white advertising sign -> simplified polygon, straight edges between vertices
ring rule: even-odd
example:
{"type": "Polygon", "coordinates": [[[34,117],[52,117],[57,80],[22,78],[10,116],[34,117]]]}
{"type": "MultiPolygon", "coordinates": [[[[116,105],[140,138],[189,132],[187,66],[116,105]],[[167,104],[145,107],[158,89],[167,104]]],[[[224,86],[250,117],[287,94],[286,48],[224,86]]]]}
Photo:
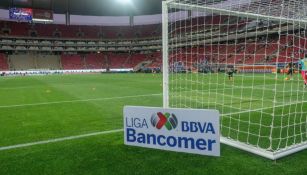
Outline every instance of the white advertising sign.
{"type": "Polygon", "coordinates": [[[124,141],[126,145],[135,146],[158,149],[171,151],[182,152],[213,156],[220,156],[220,129],[219,112],[215,110],[191,109],[171,109],[147,107],[142,107],[126,106],[124,109],[124,141]]]}

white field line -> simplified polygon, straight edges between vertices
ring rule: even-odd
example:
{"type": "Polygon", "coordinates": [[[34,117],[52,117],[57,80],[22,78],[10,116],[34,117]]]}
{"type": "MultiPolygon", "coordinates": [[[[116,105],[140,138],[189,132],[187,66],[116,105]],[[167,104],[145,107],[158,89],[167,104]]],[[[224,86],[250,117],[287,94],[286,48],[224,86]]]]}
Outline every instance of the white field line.
{"type": "MultiPolygon", "coordinates": [[[[124,130],[122,129],[115,129],[117,130],[113,130],[98,132],[90,133],[81,135],[71,136],[61,138],[51,139],[43,141],[33,142],[21,144],[14,145],[2,147],[0,147],[0,151],[2,151],[20,148],[29,147],[36,145],[40,145],[58,142],[62,142],[63,141],[79,139],[93,136],[109,134],[114,133],[121,132],[124,130]]],[[[278,106],[262,108],[245,111],[238,112],[232,113],[221,114],[221,116],[226,116],[244,113],[248,112],[264,110],[269,109],[276,107],[281,107],[289,105],[297,104],[298,103],[303,103],[301,102],[296,102],[294,103],[290,103],[282,105],[278,105],[278,106]]],[[[303,101],[303,102],[307,102],[307,101],[303,101]]]]}
{"type": "MultiPolygon", "coordinates": [[[[37,89],[35,88],[40,89],[38,88],[42,89],[46,89],[56,87],[71,86],[76,86],[76,84],[70,83],[65,83],[61,84],[53,84],[50,86],[44,86],[32,85],[26,86],[10,87],[0,87],[0,90],[11,90],[26,89],[37,89]]],[[[78,84],[78,86],[91,86],[87,84],[81,84],[83,85],[78,84]]]]}
{"type": "MultiPolygon", "coordinates": [[[[162,93],[158,93],[156,94],[145,94],[141,95],[127,96],[113,97],[99,98],[89,99],[71,100],[62,101],[46,102],[36,103],[24,104],[8,105],[4,105],[0,106],[0,110],[2,108],[12,108],[17,107],[34,106],[48,105],[53,104],[70,103],[79,102],[96,101],[108,100],[117,99],[133,98],[142,97],[147,97],[154,96],[163,95],[162,93]]],[[[219,89],[213,89],[216,90],[231,89],[233,88],[221,88],[219,89]]],[[[206,91],[201,91],[204,92],[208,92],[211,90],[204,90],[206,91]]],[[[188,91],[180,91],[183,92],[190,92],[190,90],[188,91]]],[[[181,93],[179,92],[172,92],[175,93],[181,93]]]]}
{"type": "MultiPolygon", "coordinates": [[[[75,84],[55,84],[51,86],[27,86],[11,87],[4,87],[0,88],[0,90],[11,90],[26,89],[33,89],[38,88],[36,89],[40,88],[44,89],[53,88],[55,86],[75,86],[75,84]]],[[[80,86],[79,84],[78,86],[80,86]]]]}
{"type": "Polygon", "coordinates": [[[22,104],[10,105],[6,105],[0,106],[0,109],[3,108],[23,107],[28,106],[34,106],[47,105],[54,104],[71,103],[80,102],[97,101],[110,100],[117,99],[134,98],[143,97],[158,96],[162,95],[162,93],[159,93],[155,94],[146,94],[140,95],[124,96],[114,97],[96,98],[89,99],[71,100],[62,101],[46,102],[38,103],[22,104]]]}
{"type": "Polygon", "coordinates": [[[232,115],[245,113],[252,112],[260,111],[269,109],[278,108],[286,106],[289,106],[298,104],[303,103],[307,103],[307,101],[294,101],[296,102],[281,104],[283,105],[278,105],[271,107],[267,107],[263,108],[253,109],[242,111],[231,113],[221,114],[221,116],[227,116],[232,115]]]}
{"type": "MultiPolygon", "coordinates": [[[[11,90],[24,89],[31,89],[36,87],[40,87],[38,86],[22,86],[24,87],[19,87],[5,88],[0,88],[0,90],[11,90]]],[[[43,86],[42,88],[44,88],[43,86]]]]}
{"type": "Polygon", "coordinates": [[[20,144],[9,146],[0,147],[0,151],[2,151],[14,149],[20,148],[29,147],[36,145],[40,145],[52,143],[65,141],[78,139],[83,138],[100,135],[104,135],[114,133],[121,132],[124,130],[122,129],[118,129],[114,130],[104,131],[91,133],[80,135],[72,136],[60,138],[46,140],[42,141],[32,142],[28,143],[20,144]]]}
{"type": "MultiPolygon", "coordinates": [[[[2,108],[11,108],[18,107],[33,106],[37,106],[54,104],[69,103],[81,102],[94,101],[99,101],[117,99],[133,98],[142,97],[146,97],[163,95],[162,93],[159,93],[155,94],[145,94],[141,95],[125,96],[115,97],[97,98],[89,99],[71,100],[62,101],[46,102],[36,103],[24,104],[8,105],[4,105],[0,106],[0,110],[2,108]]],[[[187,93],[197,91],[199,91],[200,90],[185,90],[187,91],[171,92],[174,93],[187,93]]],[[[231,88],[216,88],[218,89],[213,89],[213,91],[226,90],[233,89],[231,88]]],[[[211,90],[203,90],[205,91],[201,91],[202,92],[208,92],[211,90]]],[[[253,87],[260,86],[264,86],[262,85],[257,85],[253,87]]],[[[226,96],[228,95],[222,94],[226,96]]],[[[231,85],[226,85],[229,86],[231,85]]]]}

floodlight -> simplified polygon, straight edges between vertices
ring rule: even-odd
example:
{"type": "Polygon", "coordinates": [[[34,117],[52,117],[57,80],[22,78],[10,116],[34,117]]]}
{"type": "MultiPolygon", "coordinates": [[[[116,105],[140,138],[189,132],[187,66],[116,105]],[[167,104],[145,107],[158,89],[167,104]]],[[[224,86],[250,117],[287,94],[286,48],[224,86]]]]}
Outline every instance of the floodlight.
{"type": "Polygon", "coordinates": [[[117,0],[119,3],[124,4],[129,4],[133,1],[131,0],[117,0]]]}

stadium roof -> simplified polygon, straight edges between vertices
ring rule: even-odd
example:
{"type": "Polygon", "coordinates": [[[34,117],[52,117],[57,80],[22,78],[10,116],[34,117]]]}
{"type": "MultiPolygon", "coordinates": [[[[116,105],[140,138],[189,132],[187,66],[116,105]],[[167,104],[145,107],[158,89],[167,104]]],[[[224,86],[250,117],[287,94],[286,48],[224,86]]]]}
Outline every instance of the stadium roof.
{"type": "Polygon", "coordinates": [[[162,5],[161,4],[162,0],[132,0],[131,6],[130,4],[122,4],[118,2],[120,0],[0,0],[0,7],[7,9],[10,7],[23,7],[43,9],[52,9],[55,13],[62,14],[66,13],[67,9],[71,14],[78,15],[101,16],[119,16],[142,15],[161,14],[162,5]]]}
{"type": "MultiPolygon", "coordinates": [[[[59,14],[65,14],[68,10],[71,15],[101,16],[132,16],[161,14],[162,4],[162,0],[128,0],[133,3],[126,4],[118,2],[124,0],[0,0],[0,8],[19,7],[25,7],[41,9],[50,9],[59,14]]],[[[208,7],[212,7],[218,11],[222,10],[227,14],[233,12],[243,12],[248,16],[249,14],[258,15],[259,18],[265,18],[269,17],[282,18],[286,20],[298,20],[306,22],[307,20],[307,1],[297,0],[166,0],[174,5],[178,10],[181,7],[175,4],[184,4],[191,5],[191,10],[202,10],[198,8],[196,9],[192,6],[197,5],[203,6],[206,12],[208,7]]],[[[183,9],[187,9],[185,5],[183,9]]]]}

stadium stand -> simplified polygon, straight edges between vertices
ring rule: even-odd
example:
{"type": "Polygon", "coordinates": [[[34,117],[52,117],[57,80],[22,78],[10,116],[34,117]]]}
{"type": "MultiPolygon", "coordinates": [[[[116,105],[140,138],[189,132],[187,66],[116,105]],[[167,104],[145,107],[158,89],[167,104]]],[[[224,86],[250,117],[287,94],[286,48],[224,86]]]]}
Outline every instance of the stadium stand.
{"type": "Polygon", "coordinates": [[[60,70],[61,68],[60,60],[60,56],[58,55],[37,55],[35,56],[36,64],[36,69],[41,69],[56,70],[60,70]]]}
{"type": "Polygon", "coordinates": [[[150,64],[146,67],[151,68],[161,68],[162,64],[162,53],[160,52],[155,52],[151,54],[150,53],[150,57],[149,55],[151,62],[152,60],[151,64],[150,64]]]}
{"type": "Polygon", "coordinates": [[[0,70],[3,71],[9,70],[9,67],[8,62],[6,56],[6,55],[0,53],[0,70]]]}
{"type": "Polygon", "coordinates": [[[10,66],[10,70],[27,70],[36,69],[35,59],[34,59],[33,55],[27,54],[22,54],[18,55],[14,54],[13,55],[9,55],[10,66]]]}
{"type": "Polygon", "coordinates": [[[83,58],[79,55],[61,55],[61,60],[62,66],[64,70],[76,70],[85,69],[85,63],[84,58],[83,58]]]}
{"type": "MultiPolygon", "coordinates": [[[[33,69],[40,70],[61,70],[60,57],[56,55],[50,55],[30,54],[17,54],[19,55],[14,54],[9,56],[10,64],[10,70],[35,70],[33,69]]],[[[7,66],[8,68],[8,63],[7,66]]]]}
{"type": "Polygon", "coordinates": [[[107,65],[108,65],[107,67],[111,69],[116,69],[123,68],[123,65],[127,62],[131,55],[126,53],[118,53],[112,52],[107,55],[107,65]]]}
{"type": "Polygon", "coordinates": [[[85,60],[86,68],[89,69],[100,69],[105,68],[106,64],[106,62],[105,55],[103,54],[88,54],[87,56],[86,54],[85,60]]]}
{"type": "Polygon", "coordinates": [[[129,68],[133,68],[140,63],[146,61],[147,59],[147,55],[145,54],[141,54],[135,53],[137,54],[131,54],[129,58],[123,65],[123,67],[129,68]]]}
{"type": "Polygon", "coordinates": [[[59,38],[83,38],[92,39],[103,38],[108,39],[127,38],[131,39],[132,38],[144,38],[161,36],[161,25],[155,24],[157,25],[135,26],[123,26],[119,27],[107,26],[102,27],[100,26],[80,26],[76,25],[70,26],[65,25],[45,24],[33,24],[21,22],[0,21],[0,27],[9,29],[11,32],[7,35],[12,36],[31,36],[31,30],[37,33],[37,37],[48,37],[50,38],[55,36],[55,33],[59,33],[59,38]]]}
{"type": "MultiPolygon", "coordinates": [[[[120,27],[104,26],[90,26],[43,24],[33,24],[8,21],[0,21],[1,33],[3,37],[1,41],[2,45],[0,49],[6,51],[44,51],[43,55],[49,55],[53,52],[58,52],[62,56],[52,58],[49,64],[44,59],[50,56],[39,58],[26,56],[22,61],[19,55],[12,55],[8,61],[4,58],[0,58],[1,69],[21,70],[34,69],[62,69],[66,70],[85,69],[105,69],[109,68],[114,69],[139,67],[150,68],[161,68],[162,63],[161,46],[161,24],[157,25],[124,26],[120,27]],[[11,61],[10,66],[7,62],[11,61]]],[[[280,41],[282,48],[280,48],[279,57],[277,57],[278,43],[278,38],[274,38],[274,34],[268,41],[262,39],[260,33],[258,38],[243,38],[232,44],[215,43],[211,45],[206,44],[200,45],[196,48],[190,46],[172,51],[171,57],[177,55],[177,61],[186,61],[189,68],[193,62],[205,60],[212,63],[225,64],[263,64],[281,62],[289,62],[297,60],[304,55],[299,48],[306,45],[306,38],[303,37],[297,38],[290,34],[281,37],[280,41]]],[[[212,17],[187,19],[185,28],[177,28],[176,23],[170,27],[178,37],[191,37],[192,34],[199,40],[203,39],[205,33],[209,35],[213,38],[218,37],[220,33],[227,33],[228,37],[233,35],[237,37],[240,32],[250,31],[251,33],[265,31],[270,27],[274,32],[274,23],[271,26],[261,25],[256,28],[253,21],[247,21],[235,17],[223,16],[216,16],[212,17]],[[219,27],[220,22],[226,25],[219,27]]],[[[288,27],[281,30],[287,31],[288,27]]]]}

